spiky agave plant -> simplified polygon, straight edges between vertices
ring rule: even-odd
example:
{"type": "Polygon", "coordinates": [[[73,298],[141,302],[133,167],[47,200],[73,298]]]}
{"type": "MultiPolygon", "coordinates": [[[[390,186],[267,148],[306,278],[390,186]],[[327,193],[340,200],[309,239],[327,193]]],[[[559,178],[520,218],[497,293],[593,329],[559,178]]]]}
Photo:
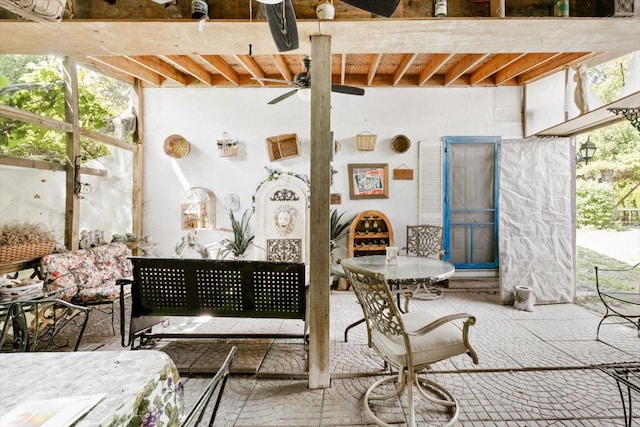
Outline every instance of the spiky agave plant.
{"type": "Polygon", "coordinates": [[[229,215],[231,223],[234,239],[232,240],[228,239],[224,239],[223,242],[226,253],[232,253],[236,258],[242,256],[251,245],[256,235],[251,234],[248,228],[251,215],[251,210],[247,209],[244,213],[240,221],[237,220],[232,210],[229,211],[229,215]]]}
{"type": "Polygon", "coordinates": [[[350,228],[352,223],[355,218],[355,215],[352,217],[342,222],[341,220],[345,212],[338,214],[337,209],[332,209],[330,219],[330,248],[331,254],[336,247],[337,249],[337,241],[348,234],[350,228]]]}

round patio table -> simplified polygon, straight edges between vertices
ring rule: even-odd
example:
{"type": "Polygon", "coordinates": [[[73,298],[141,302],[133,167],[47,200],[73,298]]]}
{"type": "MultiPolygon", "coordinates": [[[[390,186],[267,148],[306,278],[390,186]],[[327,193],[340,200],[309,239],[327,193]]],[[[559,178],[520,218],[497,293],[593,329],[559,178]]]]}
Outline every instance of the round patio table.
{"type": "MultiPolygon", "coordinates": [[[[455,268],[453,264],[442,260],[424,257],[404,256],[398,256],[396,265],[386,265],[386,256],[382,255],[373,255],[343,259],[340,264],[331,265],[331,271],[337,274],[340,269],[344,275],[342,265],[348,265],[384,275],[388,282],[398,288],[427,284],[431,284],[436,282],[445,280],[452,276],[455,272],[455,268]]],[[[347,326],[345,330],[345,343],[348,339],[348,331],[352,328],[364,322],[363,318],[347,326]]]]}

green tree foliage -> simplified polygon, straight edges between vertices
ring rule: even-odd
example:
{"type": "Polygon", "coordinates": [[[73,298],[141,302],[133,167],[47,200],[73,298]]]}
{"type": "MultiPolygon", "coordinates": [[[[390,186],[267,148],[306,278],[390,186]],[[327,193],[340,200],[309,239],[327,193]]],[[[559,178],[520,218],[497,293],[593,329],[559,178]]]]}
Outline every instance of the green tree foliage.
{"type": "Polygon", "coordinates": [[[577,227],[583,227],[588,226],[601,229],[612,228],[616,228],[617,225],[614,220],[614,212],[615,198],[613,189],[608,185],[604,183],[600,183],[594,180],[578,180],[576,187],[576,195],[577,227]]]}
{"type": "MultiPolygon", "coordinates": [[[[0,103],[16,108],[65,122],[65,109],[64,86],[62,78],[62,62],[59,58],[48,56],[2,55],[0,59],[0,103]]],[[[130,87],[86,68],[78,67],[78,90],[80,126],[93,131],[107,132],[111,131],[111,119],[127,109],[130,87]]],[[[47,129],[20,121],[0,118],[0,153],[16,157],[32,157],[64,162],[66,153],[66,138],[64,133],[47,129]]],[[[81,154],[83,161],[108,155],[109,151],[104,144],[81,137],[81,154]]]]}
{"type": "MultiPolygon", "coordinates": [[[[626,119],[618,123],[593,131],[578,138],[577,143],[578,147],[588,139],[598,147],[595,156],[588,164],[580,162],[577,167],[577,207],[578,225],[602,228],[619,226],[617,209],[624,207],[631,208],[640,208],[640,139],[640,133],[626,119]],[[595,192],[589,195],[589,191],[595,192]]],[[[591,89],[606,103],[617,100],[625,81],[625,75],[631,59],[631,55],[627,55],[589,69],[587,73],[591,89]]]]}
{"type": "Polygon", "coordinates": [[[587,78],[591,88],[600,98],[605,104],[610,103],[618,99],[625,82],[625,77],[632,55],[628,54],[602,64],[592,67],[587,70],[587,78]]]}

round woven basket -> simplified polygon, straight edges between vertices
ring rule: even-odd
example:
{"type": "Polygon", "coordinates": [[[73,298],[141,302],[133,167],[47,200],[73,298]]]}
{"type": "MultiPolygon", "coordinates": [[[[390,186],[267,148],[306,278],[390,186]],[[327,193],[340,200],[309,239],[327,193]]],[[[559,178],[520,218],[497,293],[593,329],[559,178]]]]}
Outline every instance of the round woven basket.
{"type": "Polygon", "coordinates": [[[180,135],[174,134],[166,138],[163,147],[165,154],[170,157],[175,158],[181,158],[189,154],[190,148],[190,144],[185,138],[180,135]]]}
{"type": "Polygon", "coordinates": [[[407,136],[401,134],[393,137],[391,141],[391,147],[394,152],[399,153],[404,153],[410,148],[411,142],[407,136]]]}

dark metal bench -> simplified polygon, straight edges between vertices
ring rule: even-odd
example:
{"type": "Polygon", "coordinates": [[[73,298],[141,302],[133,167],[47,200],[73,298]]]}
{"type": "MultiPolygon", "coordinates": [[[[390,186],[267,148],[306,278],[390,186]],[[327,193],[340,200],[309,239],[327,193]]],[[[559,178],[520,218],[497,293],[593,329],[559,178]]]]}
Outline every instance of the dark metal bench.
{"type": "Polygon", "coordinates": [[[306,284],[304,263],[164,258],[131,257],[133,268],[133,280],[123,279],[119,280],[123,294],[121,300],[121,326],[122,346],[134,345],[137,338],[141,343],[150,338],[216,338],[220,337],[253,338],[306,338],[307,327],[306,320],[306,284]],[[152,333],[151,328],[169,316],[197,316],[202,315],[233,317],[296,319],[305,320],[304,330],[300,334],[274,333],[237,334],[221,333],[152,333]],[[129,336],[125,338],[125,309],[124,286],[131,284],[131,308],[129,336]]]}

